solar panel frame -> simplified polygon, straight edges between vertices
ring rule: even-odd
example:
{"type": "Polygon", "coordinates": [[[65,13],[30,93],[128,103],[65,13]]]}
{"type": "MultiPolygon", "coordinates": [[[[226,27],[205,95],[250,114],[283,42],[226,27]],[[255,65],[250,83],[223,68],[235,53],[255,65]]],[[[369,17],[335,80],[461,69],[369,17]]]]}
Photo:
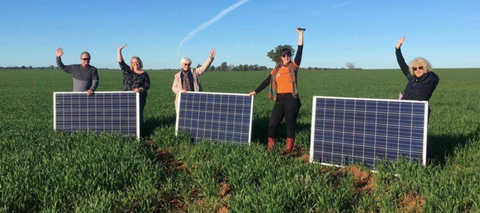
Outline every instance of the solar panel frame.
{"type": "MultiPolygon", "coordinates": [[[[378,106],[378,102],[388,102],[386,103],[396,102],[400,104],[405,103],[412,103],[412,113],[413,111],[413,104],[423,104],[423,119],[422,140],[422,151],[421,164],[425,167],[427,160],[427,144],[428,122],[428,111],[429,107],[428,105],[428,101],[402,100],[386,99],[360,98],[330,97],[332,96],[313,96],[312,107],[311,131],[310,144],[310,154],[309,159],[310,163],[314,163],[315,142],[315,135],[317,112],[316,108],[317,106],[317,100],[322,99],[345,100],[345,103],[347,100],[354,101],[365,101],[365,119],[364,124],[368,123],[366,122],[367,107],[367,102],[377,102],[377,108],[378,106]]],[[[344,165],[327,162],[322,162],[318,162],[323,165],[336,166],[342,166],[344,165]]],[[[398,146],[400,146],[400,136],[401,120],[399,117],[398,136],[398,146]]],[[[387,124],[384,131],[390,131],[388,124],[387,124]]],[[[388,151],[387,146],[386,144],[385,149],[386,154],[388,151]]],[[[413,114],[411,119],[412,119],[411,124],[413,124],[413,114]]],[[[387,123],[389,117],[387,112],[387,123]]],[[[332,151],[333,149],[333,140],[332,138],[332,151]]],[[[354,142],[352,137],[352,146],[354,142]]],[[[374,162],[378,159],[374,158],[374,162]]],[[[380,160],[388,160],[387,158],[380,160]]],[[[400,111],[398,116],[401,116],[400,111]]],[[[354,152],[353,147],[352,149],[352,153],[354,152]]],[[[364,138],[364,145],[365,143],[365,136],[364,138]]],[[[372,165],[375,166],[376,162],[372,165]]],[[[346,122],[344,121],[344,127],[346,122]]],[[[355,126],[355,121],[353,121],[353,122],[355,126]]],[[[345,113],[344,116],[345,119],[345,113]]],[[[413,127],[410,128],[413,129],[413,127]]],[[[374,130],[377,131],[377,129],[374,130]]],[[[354,134],[354,132],[351,133],[354,134]]],[[[352,157],[353,160],[353,154],[352,157]]]]}
{"type": "MultiPolygon", "coordinates": [[[[237,142],[241,144],[248,143],[249,146],[251,142],[252,129],[253,113],[254,96],[249,96],[249,94],[231,93],[208,92],[202,92],[188,91],[184,94],[181,90],[178,94],[179,103],[177,104],[176,113],[176,118],[175,135],[177,136],[179,131],[179,127],[181,114],[181,109],[183,105],[182,98],[185,95],[191,94],[195,95],[197,94],[201,96],[202,95],[211,95],[216,96],[214,95],[227,96],[244,96],[250,98],[250,105],[248,119],[249,119],[248,126],[248,135],[247,139],[249,139],[245,142],[237,142]]],[[[200,138],[204,140],[209,140],[221,142],[233,142],[238,143],[234,141],[214,140],[216,139],[206,138],[200,138]]],[[[215,130],[209,130],[213,132],[215,130]]]]}
{"type": "MultiPolygon", "coordinates": [[[[53,127],[56,132],[57,130],[57,95],[82,95],[78,97],[97,98],[99,96],[95,96],[95,95],[104,94],[127,94],[125,93],[131,94],[135,94],[135,128],[135,138],[140,141],[140,108],[139,93],[136,93],[132,91],[103,91],[101,92],[97,92],[92,96],[88,96],[88,92],[54,92],[53,95],[53,127]]],[[[71,130],[67,132],[74,132],[83,131],[81,130],[71,130]]],[[[93,106],[94,110],[95,112],[98,107],[94,104],[93,106]]],[[[85,131],[94,130],[95,132],[95,128],[90,129],[90,128],[85,131]]],[[[91,107],[89,103],[84,105],[91,107]]],[[[111,132],[119,132],[117,131],[108,131],[111,132]]]]}

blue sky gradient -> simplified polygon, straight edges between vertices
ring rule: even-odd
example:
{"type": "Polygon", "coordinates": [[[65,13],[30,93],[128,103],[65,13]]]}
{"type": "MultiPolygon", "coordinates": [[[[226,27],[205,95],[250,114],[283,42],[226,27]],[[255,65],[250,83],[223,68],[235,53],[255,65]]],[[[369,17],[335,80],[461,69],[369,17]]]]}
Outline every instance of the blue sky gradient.
{"type": "Polygon", "coordinates": [[[190,57],[195,65],[204,62],[212,48],[216,48],[217,55],[213,65],[217,66],[225,61],[229,64],[255,64],[273,67],[273,63],[265,54],[279,44],[289,44],[296,47],[297,40],[296,27],[306,27],[304,53],[301,66],[340,68],[351,62],[362,68],[398,68],[393,48],[400,37],[406,37],[402,50],[407,61],[419,56],[429,59],[434,68],[451,68],[480,67],[480,55],[478,49],[480,45],[480,0],[455,1],[451,0],[398,1],[350,0],[343,1],[325,0],[299,0],[295,1],[273,0],[225,0],[203,1],[194,0],[158,1],[146,0],[134,1],[114,0],[52,1],[15,0],[3,2],[0,8],[0,66],[44,66],[55,65],[55,52],[58,47],[63,47],[65,52],[62,58],[65,64],[80,63],[79,54],[86,49],[92,56],[91,64],[98,67],[117,68],[116,53],[118,46],[128,43],[123,52],[126,61],[135,55],[142,58],[145,69],[172,68],[179,69],[181,57],[190,57]],[[181,42],[193,31],[211,20],[225,10],[242,1],[241,5],[231,10],[189,38],[180,46],[181,42]]]}

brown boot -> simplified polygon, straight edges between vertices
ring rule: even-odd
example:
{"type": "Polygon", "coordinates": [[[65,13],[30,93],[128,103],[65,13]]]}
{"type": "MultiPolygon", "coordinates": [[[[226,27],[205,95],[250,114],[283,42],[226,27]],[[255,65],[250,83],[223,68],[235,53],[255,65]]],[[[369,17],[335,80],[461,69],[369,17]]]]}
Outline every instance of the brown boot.
{"type": "Polygon", "coordinates": [[[291,138],[287,138],[286,149],[284,153],[285,154],[290,154],[293,148],[294,142],[295,139],[291,138]]]}
{"type": "Polygon", "coordinates": [[[270,152],[272,149],[273,149],[275,141],[275,138],[270,138],[269,136],[268,141],[267,147],[270,152]]]}

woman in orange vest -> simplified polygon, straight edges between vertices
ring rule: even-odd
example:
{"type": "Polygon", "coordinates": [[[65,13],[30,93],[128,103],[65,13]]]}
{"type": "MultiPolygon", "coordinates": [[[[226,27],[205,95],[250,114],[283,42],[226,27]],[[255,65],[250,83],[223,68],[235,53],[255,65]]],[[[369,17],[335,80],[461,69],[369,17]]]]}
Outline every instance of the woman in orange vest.
{"type": "Polygon", "coordinates": [[[297,75],[302,56],[303,46],[303,37],[304,29],[298,28],[296,30],[298,34],[298,43],[297,54],[293,62],[291,59],[292,55],[290,49],[286,48],[282,49],[281,54],[281,60],[275,67],[270,74],[260,85],[257,89],[249,93],[250,96],[257,94],[269,85],[269,98],[276,101],[275,102],[269,122],[268,141],[267,148],[271,151],[275,143],[276,131],[281,121],[285,118],[287,129],[287,141],[285,154],[289,154],[293,148],[295,137],[295,126],[297,118],[301,105],[297,89],[297,75]]]}

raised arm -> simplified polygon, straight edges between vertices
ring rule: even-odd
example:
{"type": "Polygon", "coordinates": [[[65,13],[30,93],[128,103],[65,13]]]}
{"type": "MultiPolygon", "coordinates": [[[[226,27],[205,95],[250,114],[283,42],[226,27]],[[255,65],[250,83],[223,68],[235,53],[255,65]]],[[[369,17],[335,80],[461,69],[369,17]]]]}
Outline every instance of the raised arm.
{"type": "Polygon", "coordinates": [[[56,56],[57,68],[64,71],[68,73],[70,73],[69,69],[67,69],[67,68],[63,63],[61,59],[61,55],[62,56],[64,52],[63,53],[63,48],[59,47],[56,52],[56,56]]]}
{"type": "Polygon", "coordinates": [[[120,62],[124,61],[123,59],[122,52],[123,48],[128,44],[125,44],[121,46],[118,48],[117,54],[117,58],[118,62],[120,62]]]}
{"type": "Polygon", "coordinates": [[[303,36],[304,30],[301,30],[301,28],[297,28],[296,30],[299,36],[298,39],[298,46],[296,55],[294,61],[298,66],[300,66],[303,50],[303,36]]]}
{"type": "Polygon", "coordinates": [[[213,61],[216,54],[216,50],[214,49],[212,49],[210,53],[209,57],[204,63],[201,67],[197,68],[196,67],[196,71],[198,74],[199,75],[203,74],[203,72],[207,71],[209,67],[213,61]]]}
{"type": "Polygon", "coordinates": [[[125,62],[122,55],[122,52],[123,48],[128,44],[123,44],[125,45],[120,46],[117,51],[117,60],[119,63],[121,69],[124,73],[124,74],[130,71],[130,68],[125,62]]]}
{"type": "Polygon", "coordinates": [[[396,51],[396,54],[397,62],[399,65],[404,75],[407,76],[409,75],[409,68],[407,64],[404,59],[400,49],[405,39],[405,37],[401,37],[403,38],[400,38],[395,47],[396,51]]]}

